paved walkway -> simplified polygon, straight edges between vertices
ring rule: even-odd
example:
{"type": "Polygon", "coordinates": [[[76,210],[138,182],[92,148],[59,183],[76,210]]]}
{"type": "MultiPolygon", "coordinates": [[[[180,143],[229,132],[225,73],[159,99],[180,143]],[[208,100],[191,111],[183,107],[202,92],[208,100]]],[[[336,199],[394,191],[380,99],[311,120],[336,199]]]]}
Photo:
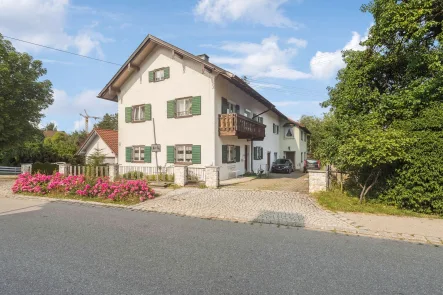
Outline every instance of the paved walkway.
{"type": "Polygon", "coordinates": [[[250,181],[245,181],[231,184],[226,188],[233,189],[241,189],[262,190],[283,191],[304,193],[308,193],[308,175],[297,171],[290,174],[281,174],[271,173],[268,178],[257,178],[250,181]]]}

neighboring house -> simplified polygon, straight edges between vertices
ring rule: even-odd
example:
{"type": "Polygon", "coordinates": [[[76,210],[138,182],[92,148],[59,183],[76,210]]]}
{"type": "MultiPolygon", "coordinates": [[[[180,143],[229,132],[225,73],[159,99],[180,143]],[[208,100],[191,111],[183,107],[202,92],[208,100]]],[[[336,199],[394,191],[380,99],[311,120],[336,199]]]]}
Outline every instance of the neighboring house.
{"type": "Polygon", "coordinates": [[[118,164],[118,131],[113,130],[99,129],[93,129],[89,134],[85,141],[81,146],[76,155],[84,155],[86,159],[93,153],[98,149],[105,157],[104,164],[118,164]]]}
{"type": "Polygon", "coordinates": [[[248,172],[266,168],[273,160],[272,156],[281,157],[279,125],[288,120],[275,106],[257,92],[244,81],[233,74],[209,62],[209,57],[205,55],[195,56],[153,36],[149,35],[140,45],[99,94],[99,98],[118,102],[119,123],[118,145],[121,150],[118,156],[118,163],[125,166],[156,166],[156,158],[151,145],[156,143],[161,145],[161,151],[157,153],[158,166],[181,165],[188,165],[193,167],[220,166],[220,179],[224,180],[248,172]]]}
{"type": "Polygon", "coordinates": [[[307,158],[308,149],[307,146],[308,138],[311,134],[309,130],[304,126],[293,120],[289,119],[282,124],[282,135],[280,138],[280,151],[284,158],[290,159],[293,163],[295,168],[302,171],[303,169],[303,163],[307,158]]]}

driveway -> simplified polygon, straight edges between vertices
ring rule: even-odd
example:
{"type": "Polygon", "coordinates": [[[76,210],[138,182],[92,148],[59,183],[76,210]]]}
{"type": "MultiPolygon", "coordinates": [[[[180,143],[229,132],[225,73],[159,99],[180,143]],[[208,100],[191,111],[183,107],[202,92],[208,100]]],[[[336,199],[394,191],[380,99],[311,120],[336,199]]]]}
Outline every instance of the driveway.
{"type": "Polygon", "coordinates": [[[270,173],[269,178],[257,178],[247,182],[243,182],[236,184],[225,186],[223,187],[232,189],[242,189],[261,190],[284,191],[291,192],[308,193],[308,175],[298,171],[288,174],[284,174],[270,173]]]}

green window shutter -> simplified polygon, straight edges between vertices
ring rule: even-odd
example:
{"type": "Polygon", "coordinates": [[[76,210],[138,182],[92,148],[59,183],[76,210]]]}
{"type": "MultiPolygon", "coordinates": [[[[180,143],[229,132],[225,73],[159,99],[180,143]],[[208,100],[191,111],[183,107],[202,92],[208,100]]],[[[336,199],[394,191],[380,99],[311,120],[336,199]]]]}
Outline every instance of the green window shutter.
{"type": "Polygon", "coordinates": [[[170,69],[171,68],[167,67],[165,68],[164,69],[164,79],[169,79],[170,77],[170,69]]]}
{"type": "Polygon", "coordinates": [[[174,118],[175,116],[176,104],[175,106],[176,102],[175,100],[169,100],[171,101],[167,101],[167,118],[174,118]]]}
{"type": "Polygon", "coordinates": [[[223,114],[227,114],[228,106],[228,102],[226,98],[222,98],[222,104],[221,109],[222,107],[221,112],[223,114]]]}
{"type": "Polygon", "coordinates": [[[175,161],[175,147],[173,146],[167,146],[167,163],[174,163],[175,161]]]}
{"type": "Polygon", "coordinates": [[[125,107],[125,122],[128,123],[132,122],[132,107],[125,107]]]}
{"type": "Polygon", "coordinates": [[[151,146],[145,146],[144,151],[144,162],[147,163],[151,163],[151,150],[152,152],[151,146]]]}
{"type": "Polygon", "coordinates": [[[273,133],[276,133],[276,126],[273,122],[273,133]]]}
{"type": "Polygon", "coordinates": [[[152,118],[152,108],[151,104],[146,104],[145,107],[145,111],[144,109],[145,113],[144,112],[145,119],[146,121],[150,121],[152,118]]]}
{"type": "Polygon", "coordinates": [[[154,82],[154,71],[149,71],[149,82],[154,82]]]}
{"type": "Polygon", "coordinates": [[[240,162],[240,146],[236,146],[235,148],[236,152],[236,162],[240,162]]]}
{"type": "Polygon", "coordinates": [[[235,112],[236,114],[240,114],[240,107],[237,103],[237,105],[235,105],[235,112]]]}
{"type": "Polygon", "coordinates": [[[126,147],[126,155],[125,153],[126,158],[126,162],[132,162],[132,147],[126,147]]]}
{"type": "Polygon", "coordinates": [[[228,146],[226,145],[222,145],[222,163],[227,163],[228,161],[228,146]]]}
{"type": "Polygon", "coordinates": [[[263,148],[262,147],[258,148],[260,149],[260,159],[263,159],[263,148]]]}
{"type": "Polygon", "coordinates": [[[192,163],[195,164],[201,164],[201,146],[199,145],[193,145],[192,148],[192,163]]]}
{"type": "Polygon", "coordinates": [[[192,98],[192,108],[191,106],[192,115],[201,115],[201,96],[197,96],[192,98]]]}
{"type": "Polygon", "coordinates": [[[254,147],[253,152],[253,156],[254,160],[258,160],[257,149],[257,147],[254,147]]]}
{"type": "Polygon", "coordinates": [[[258,121],[258,117],[257,116],[256,118],[257,114],[253,114],[252,118],[254,119],[252,120],[258,121]]]}

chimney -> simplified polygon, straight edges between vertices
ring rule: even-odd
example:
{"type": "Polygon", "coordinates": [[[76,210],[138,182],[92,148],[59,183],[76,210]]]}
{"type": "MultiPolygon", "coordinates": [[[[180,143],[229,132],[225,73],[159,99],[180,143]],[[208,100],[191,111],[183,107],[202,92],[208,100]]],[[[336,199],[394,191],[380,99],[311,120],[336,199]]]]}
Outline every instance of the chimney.
{"type": "Polygon", "coordinates": [[[198,55],[196,56],[207,62],[209,62],[209,56],[205,54],[200,54],[202,55],[198,55]]]}

